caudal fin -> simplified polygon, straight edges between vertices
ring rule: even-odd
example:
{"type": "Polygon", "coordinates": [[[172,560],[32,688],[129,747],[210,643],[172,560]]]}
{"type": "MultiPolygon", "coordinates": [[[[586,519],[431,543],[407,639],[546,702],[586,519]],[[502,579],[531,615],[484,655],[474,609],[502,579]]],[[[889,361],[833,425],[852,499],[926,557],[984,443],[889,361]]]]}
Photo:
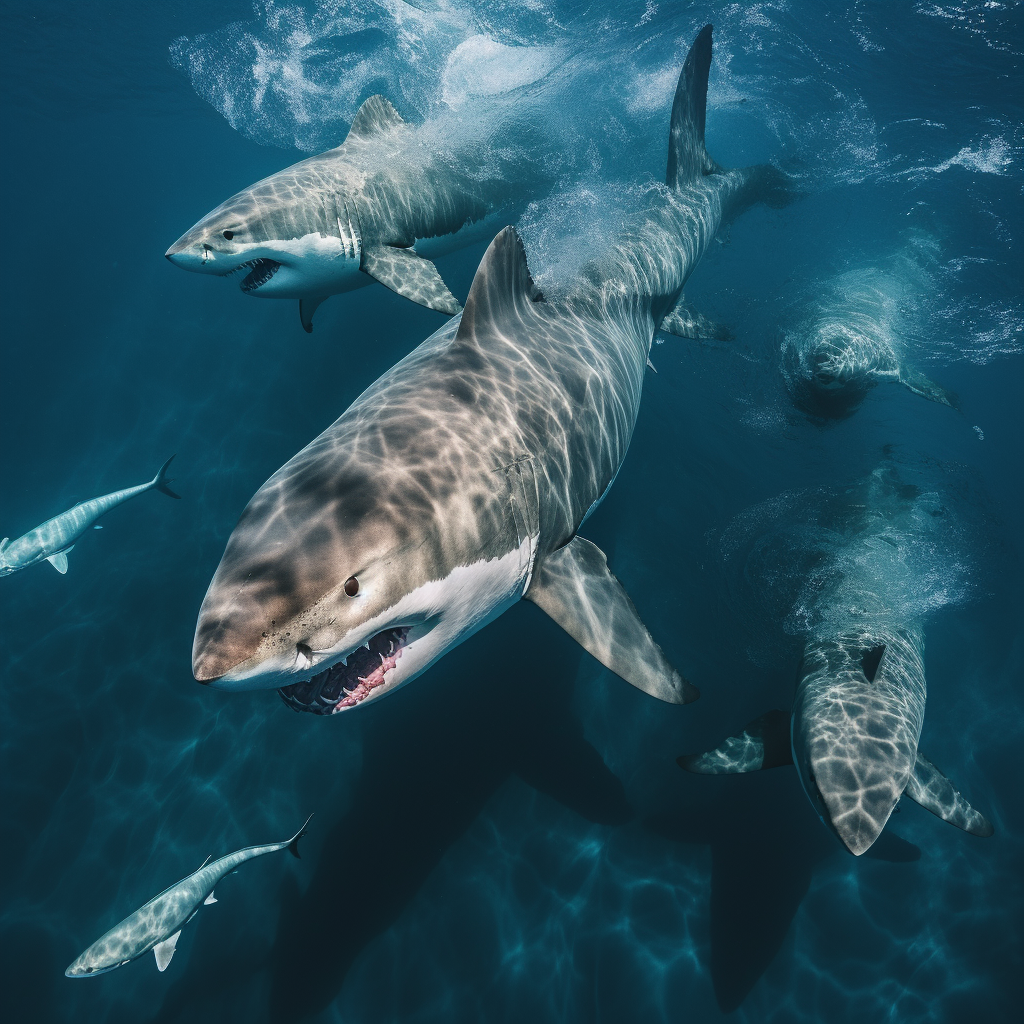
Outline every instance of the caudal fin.
{"type": "Polygon", "coordinates": [[[712,25],[706,25],[699,33],[688,54],[677,85],[671,117],[666,183],[673,188],[679,188],[715,170],[716,166],[707,153],[705,147],[705,127],[708,80],[712,54],[712,25]]]}
{"type": "Polygon", "coordinates": [[[179,499],[181,496],[173,491],[168,485],[168,479],[166,475],[169,465],[175,456],[173,454],[163,465],[151,482],[152,487],[172,498],[179,499]]]}
{"type": "MultiPolygon", "coordinates": [[[[708,154],[705,147],[705,132],[708,82],[712,56],[712,25],[707,25],[699,33],[690,50],[679,78],[672,109],[666,182],[671,188],[681,188],[700,180],[705,175],[727,173],[708,154]]],[[[799,195],[788,175],[770,163],[747,168],[740,172],[742,179],[741,187],[733,189],[723,208],[724,219],[730,219],[754,203],[761,202],[775,208],[785,207],[799,195]]]]}
{"type": "Polygon", "coordinates": [[[288,845],[289,852],[295,857],[301,859],[298,849],[298,840],[306,834],[306,827],[314,814],[311,814],[306,820],[301,828],[289,842],[288,845]]]}

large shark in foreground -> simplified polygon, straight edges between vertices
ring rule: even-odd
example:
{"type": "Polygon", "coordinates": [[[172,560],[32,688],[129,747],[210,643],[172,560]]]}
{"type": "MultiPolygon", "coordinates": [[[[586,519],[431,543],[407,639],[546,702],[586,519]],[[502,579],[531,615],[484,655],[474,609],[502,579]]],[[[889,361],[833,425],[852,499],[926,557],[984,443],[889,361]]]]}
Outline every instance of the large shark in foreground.
{"type": "Polygon", "coordinates": [[[608,669],[658,699],[682,704],[698,696],[655,644],[600,550],[577,532],[614,482],[633,432],[655,329],[692,331],[693,318],[676,307],[686,281],[722,220],[758,199],[785,202],[785,182],[773,167],[724,172],[708,158],[703,141],[711,26],[702,30],[684,65],[672,111],[667,184],[651,186],[635,223],[559,297],[544,297],[533,284],[519,237],[511,227],[499,233],[482,260],[461,318],[424,342],[375,383],[334,424],[264,483],[244,511],[203,602],[193,647],[195,678],[224,690],[278,687],[293,708],[328,714],[363,705],[398,689],[521,598],[531,599],[608,669]]]}
{"type": "Polygon", "coordinates": [[[0,542],[0,576],[5,576],[45,560],[49,562],[62,574],[66,574],[68,567],[67,555],[81,536],[102,516],[118,505],[153,488],[173,498],[181,497],[170,489],[166,475],[172,456],[164,464],[153,479],[148,482],[82,502],[9,543],[6,537],[0,542]]]}
{"type": "MultiPolygon", "coordinates": [[[[883,468],[873,473],[866,524],[838,555],[844,568],[816,598],[807,614],[813,623],[806,640],[799,682],[791,715],[773,709],[712,751],[679,757],[680,767],[699,774],[745,773],[795,763],[805,792],[821,818],[853,855],[863,854],[876,841],[903,794],[940,817],[973,835],[990,836],[994,828],[918,749],[926,702],[923,623],[886,583],[893,570],[903,572],[906,554],[901,552],[897,517],[915,515],[902,499],[894,499],[888,472],[883,468]]],[[[904,536],[913,544],[923,539],[907,532],[904,536]]]]}
{"type": "Polygon", "coordinates": [[[183,269],[219,276],[239,275],[242,292],[259,297],[298,299],[301,323],[311,332],[313,312],[326,297],[377,282],[418,303],[452,316],[461,308],[430,259],[490,236],[529,195],[526,159],[484,152],[476,145],[443,150],[406,122],[384,97],[372,96],[361,105],[343,145],[293,165],[234,195],[208,214],[168,249],[165,257],[183,269]]]}
{"type": "Polygon", "coordinates": [[[70,978],[92,977],[111,971],[153,950],[158,970],[163,972],[171,961],[181,930],[195,915],[201,906],[217,902],[213,895],[215,887],[223,878],[249,860],[285,849],[298,858],[298,840],[304,835],[309,818],[291,839],[279,843],[243,848],[202,867],[162,892],[99,938],[68,967],[65,973],[70,978]]]}

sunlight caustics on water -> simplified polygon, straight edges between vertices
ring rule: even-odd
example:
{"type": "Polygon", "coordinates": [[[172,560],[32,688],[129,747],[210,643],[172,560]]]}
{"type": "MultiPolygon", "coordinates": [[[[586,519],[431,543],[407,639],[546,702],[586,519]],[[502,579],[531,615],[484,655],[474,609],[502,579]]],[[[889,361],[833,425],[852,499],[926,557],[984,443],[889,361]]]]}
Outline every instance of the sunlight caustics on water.
{"type": "MultiPolygon", "coordinates": [[[[75,5],[47,1],[2,7],[5,260],[0,423],[0,771],[5,841],[0,846],[0,1014],[13,1021],[508,1021],[976,1022],[1017,1020],[1022,999],[1024,814],[1020,555],[1024,361],[1024,6],[1014,2],[626,3],[281,0],[75,5]],[[705,143],[719,168],[775,167],[793,201],[744,205],[719,228],[685,287],[681,316],[704,340],[657,333],[627,458],[579,534],[599,546],[667,660],[702,692],[685,707],[656,700],[602,666],[530,600],[516,603],[392,696],[333,714],[292,713],[273,688],[236,692],[197,684],[190,659],[199,611],[235,526],[254,493],[445,322],[428,268],[402,294],[400,253],[377,265],[377,284],[330,295],[305,333],[293,298],[257,302],[231,277],[186,273],[163,258],[171,243],[227,198],[294,163],[342,144],[366,99],[380,93],[407,124],[406,150],[434,155],[430,177],[458,169],[475,200],[503,181],[535,287],[520,320],[587,297],[612,315],[625,238],[677,201],[665,181],[670,116],[682,62],[703,25],[714,24],[705,143]],[[790,715],[809,650],[881,628],[910,639],[928,684],[918,747],[995,830],[989,839],[954,828],[904,794],[868,853],[854,858],[822,821],[805,776],[792,768],[704,776],[679,770],[677,756],[712,750],[772,708],[790,715]],[[216,881],[214,904],[189,887],[176,910],[199,911],[164,952],[79,981],[63,972],[107,931],[205,863],[261,843],[281,848],[216,881]],[[171,453],[174,500],[142,491],[84,525],[91,500],[149,480],[171,453]],[[22,567],[15,545],[41,523],[53,544],[22,567]],[[282,851],[311,813],[299,860],[282,851]]],[[[463,306],[487,246],[507,221],[486,221],[487,233],[430,254],[442,285],[463,306]]],[[[443,615],[423,615],[371,638],[387,675],[443,615]]],[[[531,479],[511,447],[502,481],[514,509],[531,479]]],[[[279,270],[239,234],[227,241],[260,277],[279,270]]],[[[526,573],[534,524],[520,513],[512,573],[526,573]]],[[[315,690],[325,707],[344,701],[341,669],[315,690]]],[[[365,157],[375,175],[395,168],[386,146],[365,157]]],[[[387,435],[403,458],[429,434],[387,435]]],[[[328,648],[288,645],[301,670],[328,648]]],[[[351,230],[347,253],[372,250],[372,232],[351,230]]],[[[630,338],[656,315],[645,308],[627,318],[630,338]]],[[[286,508],[271,528],[295,530],[286,508]]]]}

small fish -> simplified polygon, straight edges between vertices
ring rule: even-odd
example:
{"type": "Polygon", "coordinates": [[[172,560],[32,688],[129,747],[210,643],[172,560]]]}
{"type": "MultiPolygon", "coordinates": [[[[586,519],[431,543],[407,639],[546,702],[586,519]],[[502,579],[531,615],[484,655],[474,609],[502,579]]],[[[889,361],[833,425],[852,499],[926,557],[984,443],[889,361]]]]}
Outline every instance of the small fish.
{"type": "Polygon", "coordinates": [[[91,977],[111,971],[153,950],[158,970],[163,972],[171,961],[181,930],[195,915],[201,906],[217,902],[213,894],[214,888],[224,876],[233,871],[246,861],[287,848],[295,857],[299,857],[298,841],[305,833],[311,815],[291,839],[280,843],[244,848],[203,866],[198,870],[162,892],[106,933],[77,958],[64,972],[68,978],[91,977]]]}
{"type": "Polygon", "coordinates": [[[39,526],[12,542],[6,536],[0,542],[0,578],[45,560],[63,575],[68,569],[68,554],[88,528],[103,529],[94,522],[116,506],[148,490],[155,489],[173,498],[181,497],[169,488],[166,473],[173,456],[164,463],[153,479],[145,483],[82,502],[39,526]]]}

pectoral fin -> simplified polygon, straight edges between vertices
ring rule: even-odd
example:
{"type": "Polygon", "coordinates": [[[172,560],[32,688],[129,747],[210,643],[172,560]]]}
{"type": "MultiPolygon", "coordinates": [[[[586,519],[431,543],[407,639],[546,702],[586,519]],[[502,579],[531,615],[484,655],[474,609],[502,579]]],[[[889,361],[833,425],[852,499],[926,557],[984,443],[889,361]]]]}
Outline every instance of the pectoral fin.
{"type": "Polygon", "coordinates": [[[987,818],[971,806],[939,769],[918,752],[915,767],[904,794],[937,816],[963,830],[975,835],[985,837],[993,835],[994,828],[987,818]]]}
{"type": "Polygon", "coordinates": [[[214,895],[212,891],[211,892],[204,901],[204,905],[210,905],[218,902],[214,895]]]}
{"type": "Polygon", "coordinates": [[[900,383],[913,392],[927,399],[950,407],[959,411],[960,405],[958,396],[954,393],[945,389],[911,367],[904,366],[900,372],[900,383]]]}
{"type": "Polygon", "coordinates": [[[60,574],[66,574],[68,570],[68,564],[67,553],[72,549],[70,547],[64,550],[47,557],[46,559],[60,574]]]}
{"type": "Polygon", "coordinates": [[[163,972],[170,963],[175,951],[177,941],[181,933],[180,929],[168,938],[153,947],[154,954],[158,971],[163,972]]]}
{"type": "Polygon", "coordinates": [[[790,715],[778,710],[771,710],[748,724],[742,733],[728,738],[716,748],[707,752],[681,756],[676,760],[680,767],[692,773],[713,775],[747,773],[792,764],[789,729],[790,715]]]}
{"type": "Polygon", "coordinates": [[[426,307],[451,315],[458,313],[462,308],[445,284],[433,263],[417,254],[412,249],[378,245],[363,248],[361,268],[367,275],[398,294],[426,307]]]}
{"type": "Polygon", "coordinates": [[[680,337],[697,340],[702,339],[729,340],[732,336],[728,328],[709,319],[691,308],[680,298],[676,306],[667,313],[659,325],[661,331],[680,337]]]}
{"type": "Polygon", "coordinates": [[[604,553],[592,543],[578,536],[537,564],[530,586],[524,596],[543,610],[599,662],[628,682],[656,698],[672,703],[683,704],[697,699],[700,693],[673,668],[658,645],[654,642],[621,584],[609,570],[604,553]]]}
{"type": "Polygon", "coordinates": [[[328,296],[320,296],[314,297],[303,298],[299,300],[299,307],[300,319],[303,329],[308,333],[312,333],[313,328],[312,321],[313,315],[319,306],[328,296]]]}

